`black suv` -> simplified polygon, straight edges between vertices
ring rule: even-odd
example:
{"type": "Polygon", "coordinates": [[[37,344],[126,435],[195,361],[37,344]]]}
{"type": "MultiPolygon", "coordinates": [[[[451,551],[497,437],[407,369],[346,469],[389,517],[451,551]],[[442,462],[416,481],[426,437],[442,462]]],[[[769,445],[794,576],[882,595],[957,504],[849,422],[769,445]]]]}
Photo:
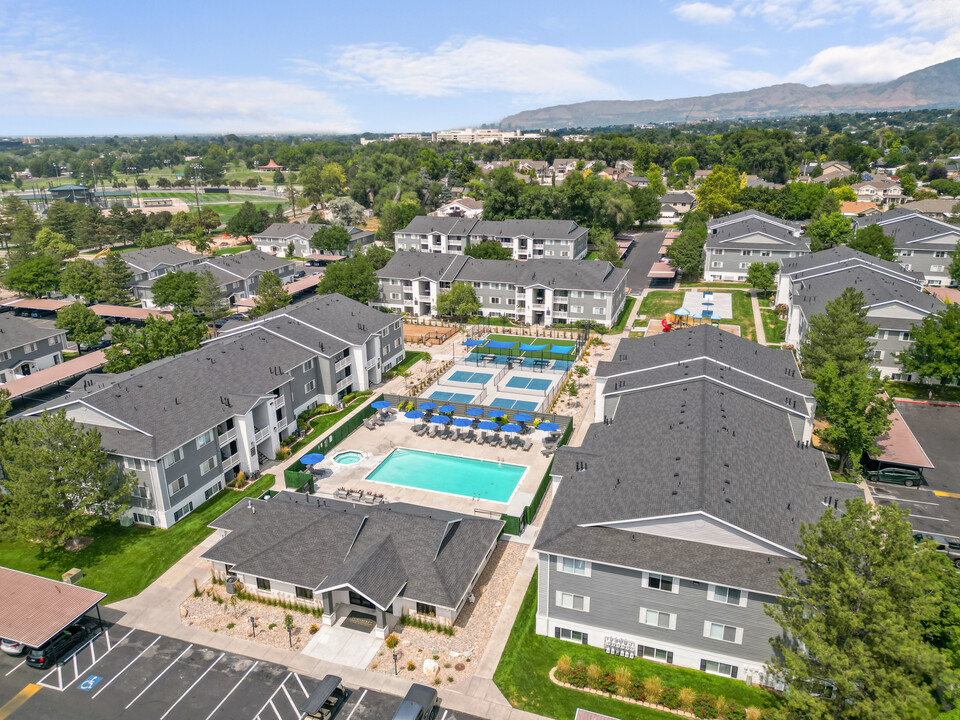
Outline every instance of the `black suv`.
{"type": "Polygon", "coordinates": [[[431,687],[419,684],[412,684],[394,716],[393,720],[433,720],[439,709],[439,700],[437,691],[431,687]]]}
{"type": "Polygon", "coordinates": [[[29,650],[26,659],[26,665],[37,668],[46,668],[68,658],[80,648],[83,644],[99,635],[102,629],[97,620],[87,617],[83,617],[39,648],[29,650]]]}

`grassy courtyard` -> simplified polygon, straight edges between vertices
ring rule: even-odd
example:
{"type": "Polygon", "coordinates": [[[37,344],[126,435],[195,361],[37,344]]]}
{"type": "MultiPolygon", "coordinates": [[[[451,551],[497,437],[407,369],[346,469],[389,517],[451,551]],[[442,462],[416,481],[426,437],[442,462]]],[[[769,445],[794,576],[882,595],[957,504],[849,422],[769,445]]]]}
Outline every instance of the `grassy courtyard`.
{"type": "Polygon", "coordinates": [[[107,593],[106,603],[115,602],[139,593],[212,532],[207,525],[244,498],[258,496],[271,487],[274,481],[274,475],[265,475],[244,491],[224,490],[198,507],[185,518],[167,530],[141,526],[121,527],[119,523],[101,523],[90,533],[95,542],[79,552],[68,552],[62,549],[46,550],[29,541],[5,538],[0,545],[0,565],[59,580],[64,572],[75,567],[82,569],[84,576],[80,585],[107,593]]]}
{"type": "Polygon", "coordinates": [[[787,324],[787,320],[781,320],[776,312],[772,309],[763,309],[761,306],[761,318],[763,323],[766,340],[768,344],[779,344],[783,342],[787,324]]]}
{"type": "Polygon", "coordinates": [[[561,720],[569,720],[574,717],[577,707],[624,720],[663,720],[677,716],[599,695],[557,686],[549,678],[548,673],[562,654],[570,657],[573,662],[595,663],[605,670],[611,671],[621,666],[627,666],[635,677],[659,676],[665,686],[684,687],[716,696],[721,695],[742,705],[761,708],[776,707],[778,700],[774,694],[760,688],[748,686],[743,682],[688,669],[640,659],[626,659],[606,654],[602,649],[537,635],[534,630],[537,600],[537,577],[536,573],[528,588],[494,677],[494,682],[514,707],[561,720]]]}
{"type": "MultiPolygon", "coordinates": [[[[657,321],[661,319],[683,305],[685,291],[654,291],[647,293],[640,305],[638,315],[646,316],[646,319],[639,322],[639,326],[645,327],[651,319],[657,321]]],[[[730,290],[733,319],[722,319],[721,324],[732,324],[739,325],[741,329],[741,336],[756,341],[756,330],[753,315],[752,302],[749,292],[742,290],[730,290]]]]}

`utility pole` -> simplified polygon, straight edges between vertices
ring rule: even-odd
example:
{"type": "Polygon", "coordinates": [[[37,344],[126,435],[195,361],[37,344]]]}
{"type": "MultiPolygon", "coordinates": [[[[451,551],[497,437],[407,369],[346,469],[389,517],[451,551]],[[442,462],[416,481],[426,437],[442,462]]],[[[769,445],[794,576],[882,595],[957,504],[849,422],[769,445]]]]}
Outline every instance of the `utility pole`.
{"type": "Polygon", "coordinates": [[[194,169],[194,175],[193,179],[194,181],[195,193],[198,217],[198,230],[203,230],[203,224],[199,197],[198,182],[200,178],[200,172],[203,168],[202,164],[197,163],[190,166],[194,169]]]}

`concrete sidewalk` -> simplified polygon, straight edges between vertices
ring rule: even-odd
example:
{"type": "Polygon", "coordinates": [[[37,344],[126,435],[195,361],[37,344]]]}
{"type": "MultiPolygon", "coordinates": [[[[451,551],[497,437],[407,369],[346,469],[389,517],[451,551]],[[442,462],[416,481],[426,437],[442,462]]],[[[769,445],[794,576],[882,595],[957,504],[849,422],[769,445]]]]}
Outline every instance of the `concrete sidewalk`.
{"type": "Polygon", "coordinates": [[[758,295],[752,291],[750,293],[757,338],[757,342],[761,345],[766,345],[767,343],[760,309],[758,295]]]}

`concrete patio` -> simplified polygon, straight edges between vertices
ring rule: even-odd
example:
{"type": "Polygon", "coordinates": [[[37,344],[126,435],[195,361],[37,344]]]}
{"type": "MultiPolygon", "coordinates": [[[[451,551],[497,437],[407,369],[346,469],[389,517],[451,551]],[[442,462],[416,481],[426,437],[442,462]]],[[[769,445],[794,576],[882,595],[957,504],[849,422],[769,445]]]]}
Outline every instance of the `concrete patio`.
{"type": "Polygon", "coordinates": [[[356,630],[342,627],[346,614],[334,626],[322,625],[301,652],[307,656],[365,670],[383,643],[382,639],[376,637],[373,632],[365,634],[356,630]]]}

